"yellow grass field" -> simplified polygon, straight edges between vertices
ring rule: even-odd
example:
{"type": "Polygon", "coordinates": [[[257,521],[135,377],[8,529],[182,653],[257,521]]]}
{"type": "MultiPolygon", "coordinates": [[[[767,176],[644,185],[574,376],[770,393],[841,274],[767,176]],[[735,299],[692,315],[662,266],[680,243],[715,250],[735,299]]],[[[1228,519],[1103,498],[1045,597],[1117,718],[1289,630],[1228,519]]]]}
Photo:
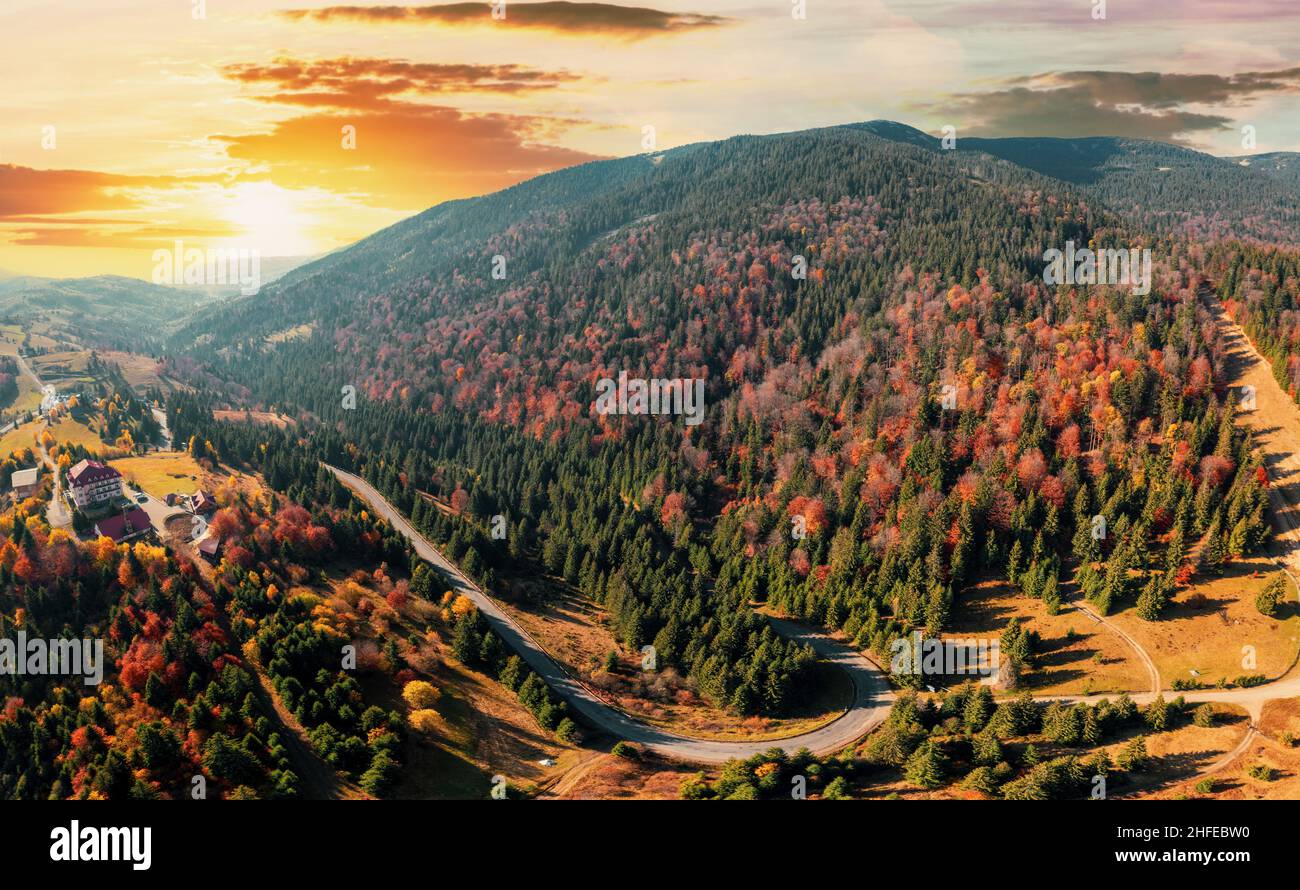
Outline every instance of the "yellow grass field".
{"type": "Polygon", "coordinates": [[[1166,688],[1176,679],[1195,679],[1208,686],[1246,674],[1261,674],[1274,679],[1286,672],[1294,662],[1300,645],[1300,617],[1295,586],[1289,582],[1287,599],[1273,618],[1260,614],[1255,605],[1255,595],[1276,576],[1286,577],[1268,558],[1258,556],[1232,562],[1222,577],[1198,576],[1187,589],[1179,590],[1159,621],[1144,622],[1131,606],[1118,612],[1110,619],[1141,643],[1155,662],[1166,688]]]}
{"type": "Polygon", "coordinates": [[[1115,634],[1108,631],[1081,612],[1066,604],[1056,616],[1049,615],[1045,604],[1011,589],[1004,580],[986,580],[962,592],[953,611],[953,626],[941,635],[948,639],[996,640],[1013,618],[1018,618],[1022,626],[1037,632],[1040,638],[1037,666],[1022,677],[1018,689],[1040,694],[1108,694],[1126,691],[1139,691],[1149,688],[1146,672],[1129,647],[1115,634]]]}
{"type": "Polygon", "coordinates": [[[98,353],[104,363],[117,365],[130,386],[140,392],[152,387],[157,387],[165,392],[179,388],[175,381],[159,373],[159,362],[150,356],[126,352],[107,351],[98,353]]]}
{"type": "Polygon", "coordinates": [[[32,378],[20,370],[16,378],[18,394],[12,403],[5,405],[0,405],[0,409],[9,412],[20,412],[35,411],[40,405],[42,398],[42,393],[32,378]]]}
{"type": "MultiPolygon", "coordinates": [[[[101,440],[96,432],[84,424],[65,416],[48,428],[58,442],[66,444],[80,444],[93,453],[102,454],[110,452],[110,448],[101,440]]],[[[0,455],[7,455],[17,449],[28,447],[36,448],[36,437],[44,432],[47,428],[45,420],[38,420],[22,425],[0,437],[0,455]]]]}
{"type": "MultiPolygon", "coordinates": [[[[0,354],[13,355],[17,353],[26,333],[19,325],[0,325],[0,354]]],[[[33,332],[31,338],[31,345],[35,348],[53,349],[59,345],[50,338],[41,334],[33,332]]]]}
{"type": "Polygon", "coordinates": [[[15,451],[28,447],[35,448],[35,435],[36,431],[43,428],[43,423],[35,422],[22,425],[0,437],[0,457],[6,456],[15,451]]]}
{"type": "MultiPolygon", "coordinates": [[[[1295,800],[1300,793],[1300,748],[1288,743],[1285,732],[1295,736],[1300,730],[1300,699],[1280,699],[1265,703],[1258,727],[1259,732],[1235,759],[1212,776],[1209,788],[1199,787],[1199,776],[1162,789],[1159,793],[1145,796],[1167,799],[1185,798],[1200,799],[1252,800],[1259,799],[1295,800]],[[1272,767],[1275,772],[1271,779],[1254,777],[1249,774],[1250,767],[1263,764],[1272,767]]],[[[1246,723],[1243,717],[1238,719],[1238,725],[1246,723]]],[[[1149,744],[1153,754],[1158,752],[1149,744]]]]}
{"type": "Polygon", "coordinates": [[[282,429],[294,423],[293,419],[284,415],[262,411],[213,410],[214,419],[229,422],[250,422],[256,424],[271,425],[282,429]]]}
{"type": "Polygon", "coordinates": [[[55,352],[29,358],[28,363],[45,384],[54,386],[61,392],[74,391],[94,382],[94,376],[86,372],[90,357],[90,352],[81,350],[55,352]]]}
{"type": "Polygon", "coordinates": [[[107,451],[108,447],[92,429],[68,416],[64,416],[48,427],[56,441],[66,444],[74,444],[81,445],[90,451],[101,453],[107,451]]]}
{"type": "Polygon", "coordinates": [[[13,404],[8,409],[21,412],[36,411],[39,407],[43,398],[43,393],[32,378],[25,374],[20,374],[17,380],[19,389],[19,395],[13,404]]]}
{"type": "Polygon", "coordinates": [[[73,375],[85,371],[90,359],[90,353],[86,351],[60,351],[32,357],[29,361],[38,376],[44,377],[47,373],[56,376],[62,376],[73,375]]]}
{"type": "MultiPolygon", "coordinates": [[[[42,397],[41,391],[31,377],[18,369],[16,379],[19,392],[14,401],[7,405],[0,405],[0,409],[9,412],[20,412],[33,411],[39,407],[42,397]]],[[[11,326],[0,326],[0,355],[16,356],[23,335],[11,326]]]]}
{"type": "Polygon", "coordinates": [[[162,498],[173,492],[188,495],[198,490],[204,471],[189,454],[182,452],[162,452],[142,456],[123,458],[110,461],[110,465],[119,470],[128,482],[157,498],[162,498]]]}

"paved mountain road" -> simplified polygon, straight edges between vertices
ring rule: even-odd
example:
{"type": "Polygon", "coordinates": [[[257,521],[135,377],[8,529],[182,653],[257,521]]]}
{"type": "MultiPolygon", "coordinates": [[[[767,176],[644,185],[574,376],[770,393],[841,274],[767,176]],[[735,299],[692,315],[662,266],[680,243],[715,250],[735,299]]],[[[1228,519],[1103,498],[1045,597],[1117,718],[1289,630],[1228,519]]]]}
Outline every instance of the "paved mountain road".
{"type": "Polygon", "coordinates": [[[415,529],[372,485],[355,475],[326,464],[327,468],[409,541],[419,556],[443,570],[454,590],[470,598],[504,641],[590,724],[614,736],[641,744],[654,752],[688,762],[714,764],[759,753],[776,746],[791,751],[806,747],[816,754],[827,754],[844,748],[866,735],[884,720],[894,697],[882,673],[860,653],[828,636],[785,621],[770,619],[782,635],[810,644],[820,656],[846,671],[854,688],[853,702],[841,716],[818,729],[782,739],[752,742],[707,740],[685,737],[645,724],[603,701],[561,666],[522,628],[415,529]]]}
{"type": "MultiPolygon", "coordinates": [[[[698,740],[675,735],[646,725],[603,702],[568,673],[410,525],[372,486],[354,475],[330,466],[336,475],[409,539],[420,556],[444,569],[458,590],[471,598],[511,646],[591,723],[617,736],[639,742],[660,753],[688,761],[715,763],[734,757],[745,757],[776,745],[788,749],[806,747],[818,754],[836,751],[857,740],[881,723],[894,697],[883,674],[862,655],[828,637],[785,622],[774,622],[784,635],[808,641],[818,652],[847,671],[855,687],[854,703],[842,717],[815,731],[781,740],[749,743],[698,740]]],[[[1230,387],[1254,386],[1256,409],[1242,412],[1239,420],[1253,429],[1272,482],[1269,492],[1277,534],[1274,543],[1276,561],[1294,577],[1300,574],[1300,411],[1277,383],[1264,359],[1256,352],[1238,326],[1217,309],[1217,320],[1229,345],[1226,366],[1230,387]]],[[[1241,706],[1249,713],[1250,727],[1236,749],[1200,772],[1209,773],[1225,766],[1252,743],[1266,701],[1300,696],[1300,672],[1294,667],[1276,681],[1256,687],[1163,693],[1167,699],[1181,694],[1189,703],[1216,702],[1241,706]]],[[[1146,666],[1151,683],[1150,691],[1131,696],[1140,706],[1153,700],[1162,688],[1155,663],[1136,640],[1080,603],[1074,603],[1124,640],[1146,666]]],[[[1109,696],[1037,696],[1040,701],[1096,702],[1109,696]]]]}

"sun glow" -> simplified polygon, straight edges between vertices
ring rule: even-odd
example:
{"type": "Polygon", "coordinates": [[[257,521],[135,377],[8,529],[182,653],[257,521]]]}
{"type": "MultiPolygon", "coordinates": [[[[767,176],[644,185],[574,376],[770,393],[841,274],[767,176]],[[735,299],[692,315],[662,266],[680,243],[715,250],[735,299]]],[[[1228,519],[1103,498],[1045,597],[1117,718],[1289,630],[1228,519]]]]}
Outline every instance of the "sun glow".
{"type": "Polygon", "coordinates": [[[227,247],[240,247],[258,250],[262,256],[293,256],[313,253],[317,247],[305,233],[312,220],[303,195],[299,192],[282,188],[270,182],[239,183],[222,197],[221,216],[244,231],[238,236],[224,241],[218,246],[227,247]]]}

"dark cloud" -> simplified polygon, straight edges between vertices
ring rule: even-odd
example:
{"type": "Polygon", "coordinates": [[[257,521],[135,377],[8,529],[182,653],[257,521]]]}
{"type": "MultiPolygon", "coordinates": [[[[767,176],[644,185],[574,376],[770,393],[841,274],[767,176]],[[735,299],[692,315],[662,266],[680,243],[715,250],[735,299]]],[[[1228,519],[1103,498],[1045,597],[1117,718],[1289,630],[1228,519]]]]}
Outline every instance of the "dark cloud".
{"type": "Polygon", "coordinates": [[[550,2],[530,3],[506,2],[504,19],[497,20],[492,17],[490,3],[458,3],[418,6],[336,6],[282,11],[280,15],[293,20],[365,22],[375,24],[434,24],[452,26],[484,25],[544,30],[573,35],[609,36],[628,39],[685,32],[730,24],[735,20],[716,15],[669,12],[648,8],[599,3],[550,2]]]}
{"type": "Polygon", "coordinates": [[[1264,95],[1300,92],[1300,69],[1294,68],[1270,72],[1251,72],[1234,75],[1167,74],[1151,72],[1070,71],[1050,73],[1006,80],[1000,89],[954,95],[947,100],[924,106],[929,112],[964,123],[960,128],[970,135],[1007,136],[1124,136],[1183,143],[1196,134],[1226,128],[1233,119],[1215,112],[1245,105],[1264,95]]]}
{"type": "Polygon", "coordinates": [[[280,58],[267,65],[233,64],[222,69],[226,77],[249,85],[267,85],[279,91],[258,96],[265,101],[316,107],[330,107],[366,110],[398,107],[407,99],[437,94],[478,92],[483,93],[512,94],[554,89],[583,79],[580,75],[565,71],[544,71],[513,64],[461,64],[415,63],[402,60],[363,58],[344,58],[310,61],[280,58]]]}
{"type": "Polygon", "coordinates": [[[1081,88],[1097,101],[1115,104],[1138,104],[1154,108],[1168,108],[1188,104],[1220,104],[1271,92],[1295,92],[1300,84],[1300,67],[1271,72],[1251,72],[1234,75],[1200,74],[1169,74],[1153,72],[1080,71],[1053,73],[1020,78],[1009,83],[1031,87],[1062,88],[1081,88]]]}

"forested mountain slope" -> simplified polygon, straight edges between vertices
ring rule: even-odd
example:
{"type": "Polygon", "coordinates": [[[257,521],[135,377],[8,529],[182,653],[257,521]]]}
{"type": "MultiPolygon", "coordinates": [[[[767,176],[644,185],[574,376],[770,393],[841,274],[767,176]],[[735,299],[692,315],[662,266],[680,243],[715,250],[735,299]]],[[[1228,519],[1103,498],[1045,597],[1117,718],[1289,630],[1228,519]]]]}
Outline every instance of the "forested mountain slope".
{"type": "Polygon", "coordinates": [[[1235,163],[1246,165],[1259,172],[1285,183],[1292,189],[1300,188],[1300,152],[1270,152],[1239,158],[1230,158],[1235,163]]]}
{"type": "MultiPolygon", "coordinates": [[[[659,294],[669,283],[657,263],[701,267],[704,249],[724,253],[738,247],[780,251],[787,260],[804,250],[811,278],[798,305],[756,307],[767,317],[817,314],[824,329],[845,305],[847,283],[888,287],[892,274],[921,257],[917,266],[973,285],[978,268],[1010,267],[1030,277],[1040,271],[1046,231],[1027,238],[1018,223],[1038,194],[1049,188],[1070,204],[1071,217],[1049,213],[1038,227],[1054,229],[1051,244],[1080,232],[1097,215],[1077,193],[1030,173],[977,156],[939,155],[849,127],[765,137],[744,137],[670,151],[663,155],[595,163],[539,178],[491,196],[441,205],[294,273],[250,300],[200,316],[174,339],[173,346],[205,358],[217,350],[255,352],[258,365],[265,363],[263,336],[307,322],[355,341],[358,352],[410,353],[423,360],[443,345],[418,342],[462,312],[542,351],[564,346],[563,337],[579,331],[617,344],[650,324],[649,316],[677,313],[699,296],[659,294]],[[827,265],[842,258],[863,270],[822,283],[827,265]],[[707,241],[718,231],[744,233],[735,243],[707,241]],[[491,278],[496,255],[505,258],[505,279],[491,278]],[[545,312],[518,311],[523,303],[537,303],[545,312]],[[879,237],[885,226],[895,230],[895,238],[879,237]],[[818,247],[838,250],[838,255],[817,254],[818,247]]],[[[443,373],[443,369],[411,366],[403,387],[443,373]]],[[[290,367],[299,365],[294,346],[280,347],[290,367]]],[[[487,331],[466,345],[474,356],[487,331]]],[[[291,401],[302,401],[300,389],[291,374],[284,385],[300,390],[291,401]]],[[[320,354],[310,343],[298,343],[301,354],[320,354]]],[[[784,271],[769,263],[774,279],[784,271]]]]}
{"type": "MultiPolygon", "coordinates": [[[[756,599],[843,631],[879,653],[911,630],[941,631],[961,590],[982,572],[1003,576],[1056,609],[1065,563],[1082,566],[1075,578],[1101,611],[1133,607],[1154,620],[1186,576],[1186,553],[1200,537],[1209,567],[1263,543],[1265,479],[1222,391],[1220,335],[1201,300],[1201,253],[1110,214],[1088,190],[975,151],[945,152],[892,124],[884,137],[862,126],[737,139],[567,170],[488,197],[443,205],[304,269],[234,310],[195,320],[177,339],[172,371],[201,384],[201,395],[174,399],[168,422],[180,440],[208,441],[223,460],[260,467],[273,487],[306,490],[304,452],[364,474],[480,580],[544,566],[604,605],[626,646],[654,645],[663,662],[689,672],[707,697],[743,712],[779,712],[804,693],[809,655],[777,639],[748,607],[756,599]],[[609,417],[594,412],[595,380],[618,375],[703,378],[708,407],[699,427],[671,417],[609,417]],[[1042,252],[1069,242],[1152,248],[1156,270],[1150,296],[1121,285],[1045,286],[1042,252]],[[210,422],[206,410],[220,402],[273,404],[300,415],[302,427],[280,432],[210,422]],[[310,335],[267,341],[267,335],[307,323],[310,335]],[[417,491],[447,499],[451,513],[429,508],[417,491]],[[504,541],[487,534],[495,516],[507,520],[504,541]],[[1094,516],[1105,516],[1109,534],[1093,536],[1094,516]],[[505,277],[492,278],[495,256],[505,259],[505,277]]],[[[1002,644],[1017,669],[1032,664],[1035,641],[1012,625],[1002,644]]],[[[481,651],[472,618],[460,630],[467,654],[481,651]]]]}
{"type": "MultiPolygon", "coordinates": [[[[550,263],[564,262],[601,235],[665,210],[684,216],[696,214],[703,227],[755,209],[754,198],[775,207],[787,200],[816,197],[829,202],[863,189],[883,198],[871,179],[889,178],[918,162],[941,174],[963,178],[993,177],[1006,184],[1071,193],[1077,189],[1141,229],[1214,237],[1253,237],[1265,240],[1300,241],[1300,199],[1281,153],[1257,156],[1262,163],[1249,165],[1158,142],[1104,137],[1080,139],[960,137],[954,154],[943,153],[940,139],[898,122],[874,121],[856,125],[687,146],[658,154],[596,162],[542,176],[486,197],[443,203],[291,273],[241,305],[207,307],[171,341],[183,351],[200,338],[224,346],[265,336],[331,315],[358,298],[373,297],[399,282],[443,284],[470,288],[458,302],[473,298],[492,271],[491,257],[507,256],[507,284],[550,263]],[[547,233],[542,245],[525,237],[525,229],[547,233]],[[1009,162],[993,166],[976,155],[987,155],[1009,162]],[[941,156],[923,162],[917,149],[941,156]]],[[[931,192],[926,199],[940,215],[942,192],[931,192]]]]}

